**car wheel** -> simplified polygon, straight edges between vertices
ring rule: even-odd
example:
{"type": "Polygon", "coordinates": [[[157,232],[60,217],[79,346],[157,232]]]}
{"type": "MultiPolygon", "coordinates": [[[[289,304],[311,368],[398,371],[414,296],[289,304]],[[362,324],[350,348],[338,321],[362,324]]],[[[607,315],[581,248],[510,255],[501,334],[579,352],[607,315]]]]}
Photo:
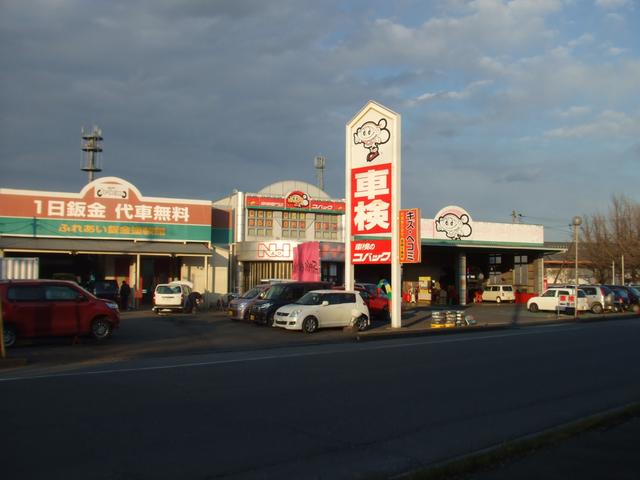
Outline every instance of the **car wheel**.
{"type": "Polygon", "coordinates": [[[358,331],[364,331],[368,327],[368,323],[366,315],[363,314],[357,319],[355,324],[358,331]]]}
{"type": "Polygon", "coordinates": [[[14,346],[16,342],[16,338],[17,338],[15,330],[13,327],[4,324],[3,329],[4,347],[8,348],[14,346]]]}
{"type": "Polygon", "coordinates": [[[600,314],[603,312],[603,308],[601,304],[599,303],[594,303],[591,308],[592,313],[596,314],[600,314]]]}
{"type": "Polygon", "coordinates": [[[529,310],[530,312],[534,313],[538,312],[539,309],[537,304],[533,303],[531,305],[530,303],[529,310]]]}
{"type": "Polygon", "coordinates": [[[497,296],[499,297],[496,297],[496,303],[499,304],[501,303],[501,297],[497,296]]]}
{"type": "Polygon", "coordinates": [[[274,312],[272,313],[271,313],[266,316],[265,325],[269,327],[273,326],[274,322],[274,316],[275,312],[274,312]]]}
{"type": "Polygon", "coordinates": [[[302,330],[306,333],[310,334],[315,332],[318,328],[318,320],[314,317],[310,316],[312,317],[309,317],[305,318],[302,324],[302,330]]]}
{"type": "Polygon", "coordinates": [[[100,341],[105,339],[111,336],[112,330],[111,324],[106,317],[99,317],[94,319],[91,325],[91,334],[93,338],[100,341]]]}

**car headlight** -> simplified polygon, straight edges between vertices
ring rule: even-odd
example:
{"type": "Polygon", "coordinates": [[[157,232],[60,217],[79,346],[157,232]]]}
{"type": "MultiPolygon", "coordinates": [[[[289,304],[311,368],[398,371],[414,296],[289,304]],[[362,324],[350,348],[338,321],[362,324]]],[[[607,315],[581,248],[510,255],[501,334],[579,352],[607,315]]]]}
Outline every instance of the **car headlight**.
{"type": "Polygon", "coordinates": [[[269,309],[271,306],[271,304],[267,303],[265,303],[259,306],[259,308],[263,310],[269,309]]]}
{"type": "Polygon", "coordinates": [[[117,310],[119,309],[119,307],[117,303],[110,301],[106,301],[108,302],[105,302],[108,307],[112,309],[117,310]]]}
{"type": "Polygon", "coordinates": [[[296,318],[301,314],[302,310],[303,309],[296,309],[292,311],[291,311],[289,315],[291,319],[292,318],[296,318]]]}

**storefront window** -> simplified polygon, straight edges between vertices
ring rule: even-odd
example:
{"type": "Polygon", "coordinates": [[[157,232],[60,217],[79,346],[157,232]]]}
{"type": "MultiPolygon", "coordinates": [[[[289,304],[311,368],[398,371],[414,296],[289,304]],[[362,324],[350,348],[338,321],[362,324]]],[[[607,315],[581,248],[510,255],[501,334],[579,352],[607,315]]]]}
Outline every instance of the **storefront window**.
{"type": "Polygon", "coordinates": [[[338,230],[338,221],[340,217],[339,215],[316,214],[315,219],[314,225],[315,229],[315,238],[318,239],[337,240],[338,230]]]}
{"type": "Polygon", "coordinates": [[[247,228],[247,236],[269,237],[273,235],[273,211],[254,210],[248,209],[247,228]]]}
{"type": "Polygon", "coordinates": [[[514,258],[514,284],[519,285],[527,285],[528,281],[528,257],[525,255],[515,255],[514,258]]]}
{"type": "Polygon", "coordinates": [[[304,239],[306,236],[306,213],[302,212],[292,212],[284,211],[282,214],[282,238],[299,238],[304,239]]]}

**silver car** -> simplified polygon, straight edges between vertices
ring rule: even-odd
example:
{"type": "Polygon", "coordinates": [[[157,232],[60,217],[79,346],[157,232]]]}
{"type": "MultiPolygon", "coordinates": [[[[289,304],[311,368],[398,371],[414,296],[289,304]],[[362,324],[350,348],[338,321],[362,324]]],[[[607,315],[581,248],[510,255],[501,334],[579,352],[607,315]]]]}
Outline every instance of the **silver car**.
{"type": "Polygon", "coordinates": [[[262,294],[268,290],[270,286],[269,284],[262,284],[264,285],[259,285],[249,290],[244,294],[238,298],[236,298],[229,302],[228,309],[228,315],[233,320],[242,320],[247,319],[251,307],[256,300],[262,298],[262,294]]]}
{"type": "Polygon", "coordinates": [[[580,285],[579,289],[585,293],[588,302],[589,308],[593,313],[598,314],[603,313],[603,311],[609,311],[614,309],[614,303],[615,297],[613,292],[607,287],[603,285],[580,285]]]}

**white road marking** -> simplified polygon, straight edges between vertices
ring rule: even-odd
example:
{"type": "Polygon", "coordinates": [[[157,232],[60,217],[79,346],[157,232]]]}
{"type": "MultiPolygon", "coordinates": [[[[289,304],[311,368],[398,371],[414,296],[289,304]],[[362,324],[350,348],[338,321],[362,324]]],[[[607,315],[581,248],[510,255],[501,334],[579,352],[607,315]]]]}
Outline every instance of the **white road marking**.
{"type": "MultiPolygon", "coordinates": [[[[531,335],[539,335],[549,333],[556,333],[558,325],[529,326],[524,330],[492,332],[471,332],[467,335],[459,335],[443,337],[415,337],[410,340],[401,340],[395,339],[379,340],[374,343],[365,343],[330,345],[302,346],[294,346],[290,348],[302,350],[290,353],[283,353],[281,348],[278,353],[268,354],[252,352],[214,353],[206,356],[223,356],[234,355],[236,358],[229,358],[196,362],[134,367],[115,368],[99,370],[80,371],[35,375],[25,375],[0,378],[0,383],[29,380],[37,380],[57,378],[90,376],[123,373],[142,372],[224,365],[271,360],[349,353],[355,351],[365,351],[388,350],[435,344],[459,343],[531,335]]],[[[559,325],[569,331],[585,330],[589,324],[559,325]]]]}

